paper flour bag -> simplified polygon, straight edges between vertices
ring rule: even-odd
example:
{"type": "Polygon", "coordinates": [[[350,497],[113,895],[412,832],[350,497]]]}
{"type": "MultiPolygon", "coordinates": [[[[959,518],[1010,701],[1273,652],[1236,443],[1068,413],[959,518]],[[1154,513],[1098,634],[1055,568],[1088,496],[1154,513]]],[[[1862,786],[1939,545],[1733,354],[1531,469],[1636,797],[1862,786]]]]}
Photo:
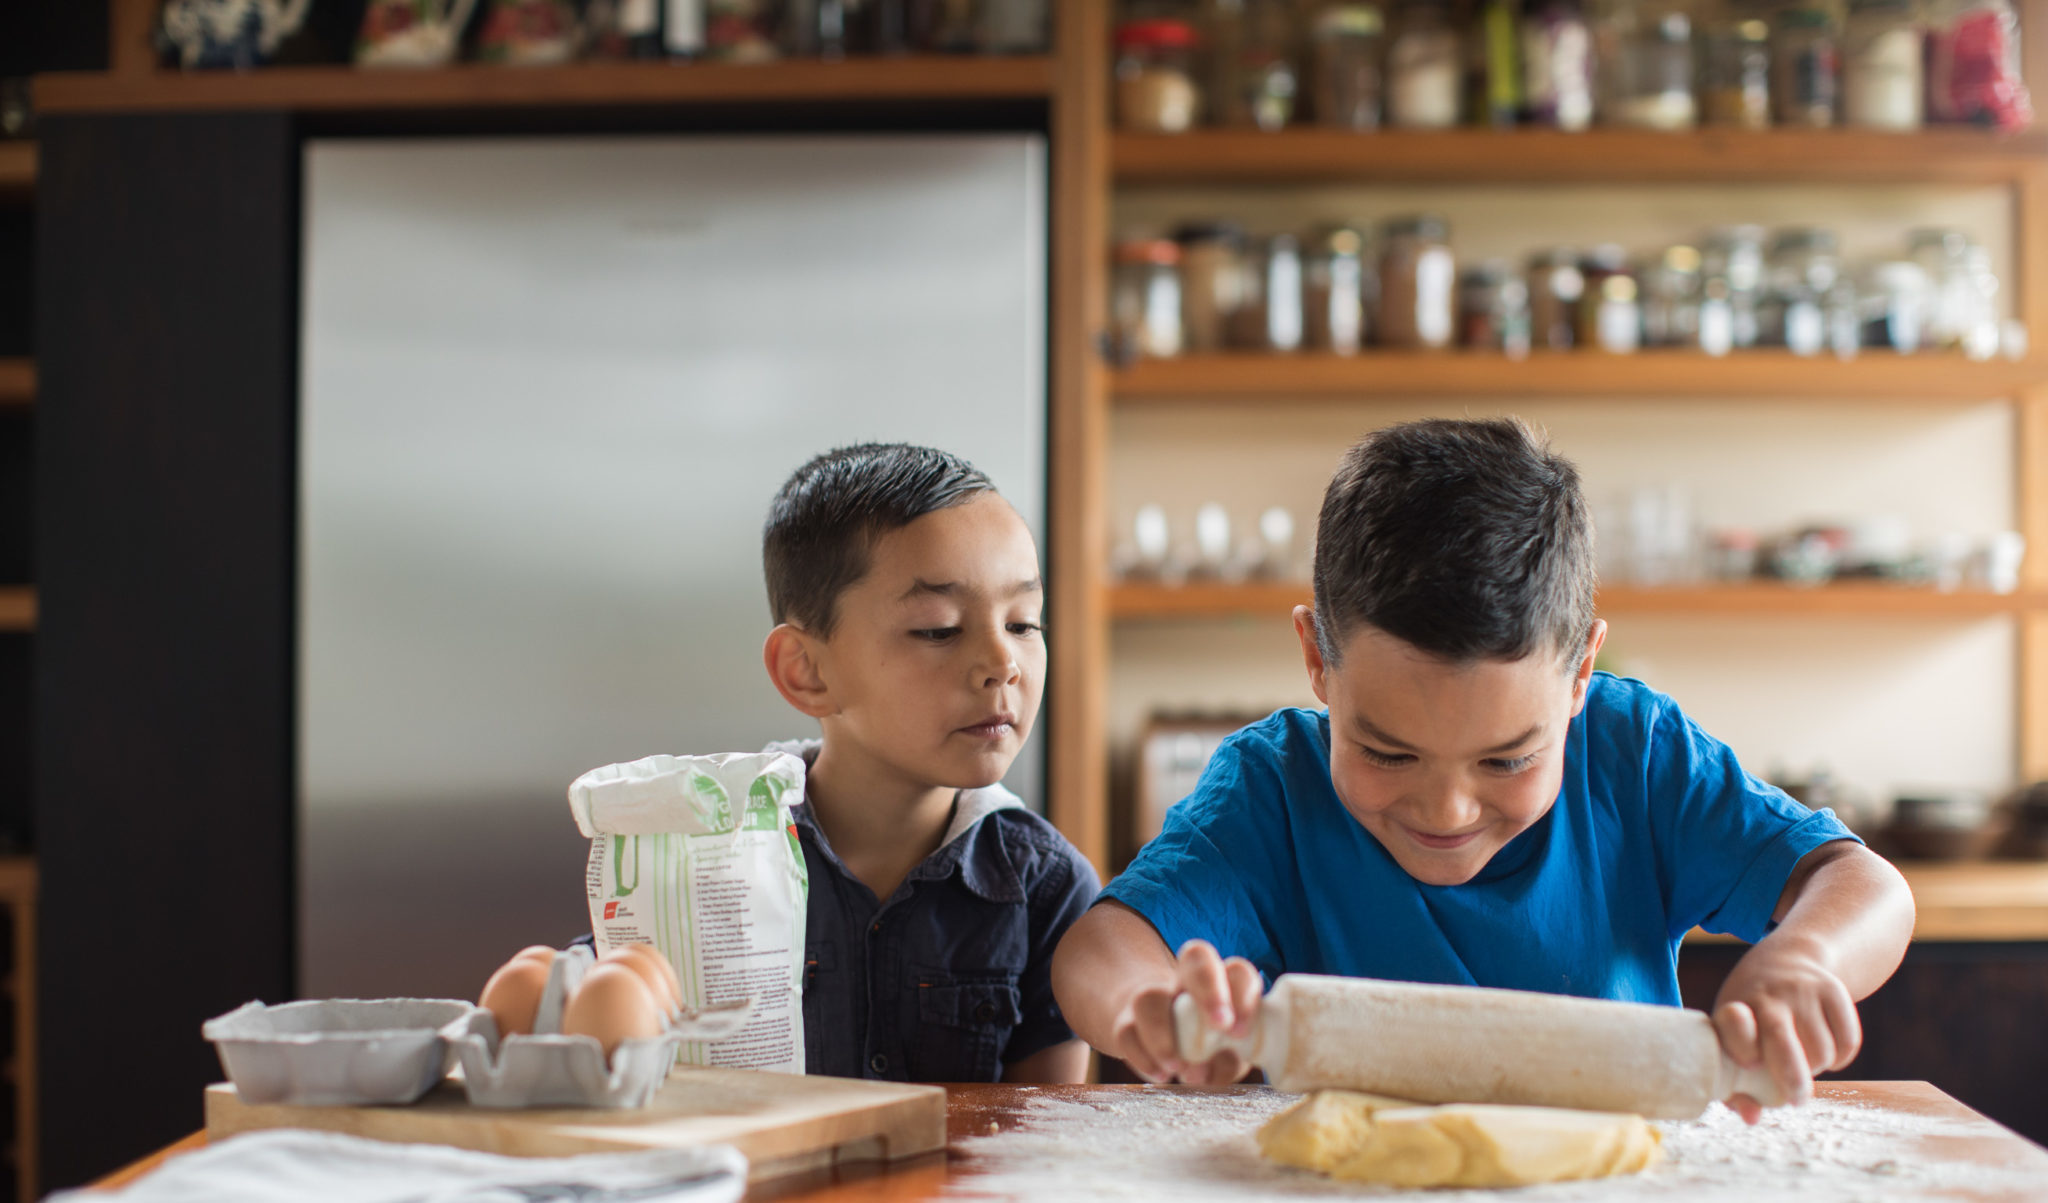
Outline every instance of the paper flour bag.
{"type": "Polygon", "coordinates": [[[751,996],[757,1005],[741,1033],[714,1045],[685,1043],[678,1059],[696,1065],[805,1072],[801,995],[808,883],[806,865],[789,809],[804,797],[804,763],[788,753],[735,753],[700,757],[657,756],[592,770],[571,783],[568,797],[580,832],[593,840],[586,880],[593,932],[600,951],[633,942],[652,943],[666,955],[680,977],[686,1006],[697,1008],[751,996]]]}

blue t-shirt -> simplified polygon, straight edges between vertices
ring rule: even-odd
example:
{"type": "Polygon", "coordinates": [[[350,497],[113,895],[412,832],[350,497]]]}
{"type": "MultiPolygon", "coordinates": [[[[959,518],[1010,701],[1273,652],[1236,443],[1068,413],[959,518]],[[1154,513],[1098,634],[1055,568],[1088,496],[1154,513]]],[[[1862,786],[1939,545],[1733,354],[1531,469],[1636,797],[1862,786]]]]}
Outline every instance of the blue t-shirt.
{"type": "Polygon", "coordinates": [[[1828,811],[1813,812],[1743,771],[1730,748],[1700,730],[1669,698],[1636,681],[1595,673],[1586,705],[1569,727],[1560,795],[1545,816],[1504,846],[1472,880],[1454,887],[1414,880],[1344,808],[1331,785],[1328,712],[1288,708],[1231,736],[1212,758],[1193,794],[1169,810],[1162,831],[1103,892],[1146,917],[1171,949],[1196,936],[1254,963],[1269,980],[1287,971],[1446,984],[1469,984],[1678,1006],[1676,963],[1679,940],[1695,925],[1753,942],[1765,935],[1783,888],[1799,859],[1825,842],[1856,838],[1828,811]]]}

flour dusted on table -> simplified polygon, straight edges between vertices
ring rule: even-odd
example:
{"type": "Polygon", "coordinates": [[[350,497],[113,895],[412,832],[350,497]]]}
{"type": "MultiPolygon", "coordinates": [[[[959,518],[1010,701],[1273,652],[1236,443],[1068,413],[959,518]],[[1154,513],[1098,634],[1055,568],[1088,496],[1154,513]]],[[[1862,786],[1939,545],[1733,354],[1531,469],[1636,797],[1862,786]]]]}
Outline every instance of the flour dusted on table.
{"type": "Polygon", "coordinates": [[[1854,1102],[1823,1099],[1801,1108],[1772,1111],[1753,1129],[1718,1103],[1697,1121],[1659,1122],[1664,1163],[1638,1176],[1497,1190],[1400,1190],[1337,1182],[1261,1158],[1254,1133],[1267,1120],[1299,1097],[1252,1086],[1210,1091],[1137,1089],[1080,1101],[1052,1088],[1032,1097],[1018,1126],[956,1145],[973,1175],[948,1186],[956,1197],[1043,1203],[1076,1199],[1119,1200],[1173,1199],[1180,1203],[1254,1203],[1271,1200],[1404,1197],[1436,1203],[1607,1203],[1644,1199],[1678,1203],[1896,1203],[1929,1198],[2026,1197],[2043,1189],[2043,1171],[1957,1161],[1943,1155],[1947,1138],[1984,1136],[1987,1125],[1955,1118],[1917,1116],[1854,1102]]]}
{"type": "Polygon", "coordinates": [[[790,808],[804,796],[804,764],[796,756],[770,752],[687,757],[657,756],[591,770],[569,786],[569,800],[580,831],[593,840],[585,879],[593,932],[600,951],[638,941],[655,945],[677,970],[687,1007],[698,1008],[742,998],[755,999],[755,1012],[738,1035],[713,1045],[684,1044],[678,1059],[695,1065],[805,1072],[801,993],[808,883],[804,857],[793,830],[790,808]]]}

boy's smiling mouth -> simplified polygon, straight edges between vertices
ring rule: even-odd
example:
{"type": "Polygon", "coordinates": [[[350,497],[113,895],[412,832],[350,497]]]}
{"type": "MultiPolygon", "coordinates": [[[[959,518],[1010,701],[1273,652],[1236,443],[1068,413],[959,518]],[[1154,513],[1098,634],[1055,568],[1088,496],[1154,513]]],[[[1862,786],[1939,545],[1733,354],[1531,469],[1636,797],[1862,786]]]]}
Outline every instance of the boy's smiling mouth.
{"type": "Polygon", "coordinates": [[[1472,842],[1483,832],[1483,828],[1457,834],[1434,834],[1403,825],[1402,829],[1408,836],[1423,847],[1434,850],[1451,850],[1463,847],[1472,842]]]}

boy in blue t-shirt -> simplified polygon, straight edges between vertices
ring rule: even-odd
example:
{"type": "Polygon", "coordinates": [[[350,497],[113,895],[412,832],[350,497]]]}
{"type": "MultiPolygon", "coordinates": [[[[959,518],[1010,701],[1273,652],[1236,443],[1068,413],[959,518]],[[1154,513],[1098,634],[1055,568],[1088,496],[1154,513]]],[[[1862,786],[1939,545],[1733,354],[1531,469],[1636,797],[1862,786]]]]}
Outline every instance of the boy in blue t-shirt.
{"type": "MultiPolygon", "coordinates": [[[[1606,626],[1594,617],[1594,539],[1575,469],[1513,420],[1420,421],[1377,431],[1347,453],[1324,498],[1314,560],[1314,605],[1293,614],[1311,685],[1327,711],[1285,710],[1236,734],[1216,753],[1193,794],[1169,811],[1163,830],[1069,932],[1054,957],[1053,989],[1079,1035],[1152,1080],[1232,1081],[1246,1070],[1233,1052],[1193,1065],[1177,1057],[1171,1003],[1188,992],[1213,1026],[1246,1034],[1266,979],[1294,971],[1508,988],[1677,1005],[1678,942],[1695,925],[1754,943],[1724,983],[1711,1016],[1724,1047],[1742,1066],[1766,1065],[1791,1102],[1810,1098],[1812,1074],[1848,1065],[1861,1043],[1855,1006],[1898,967],[1915,915],[1905,881],[1826,811],[1814,813],[1744,772],[1733,755],[1654,689],[1592,669],[1606,626]]],[[[1761,1109],[1740,1094],[1729,1102],[1753,1123],[1761,1109]]]]}

